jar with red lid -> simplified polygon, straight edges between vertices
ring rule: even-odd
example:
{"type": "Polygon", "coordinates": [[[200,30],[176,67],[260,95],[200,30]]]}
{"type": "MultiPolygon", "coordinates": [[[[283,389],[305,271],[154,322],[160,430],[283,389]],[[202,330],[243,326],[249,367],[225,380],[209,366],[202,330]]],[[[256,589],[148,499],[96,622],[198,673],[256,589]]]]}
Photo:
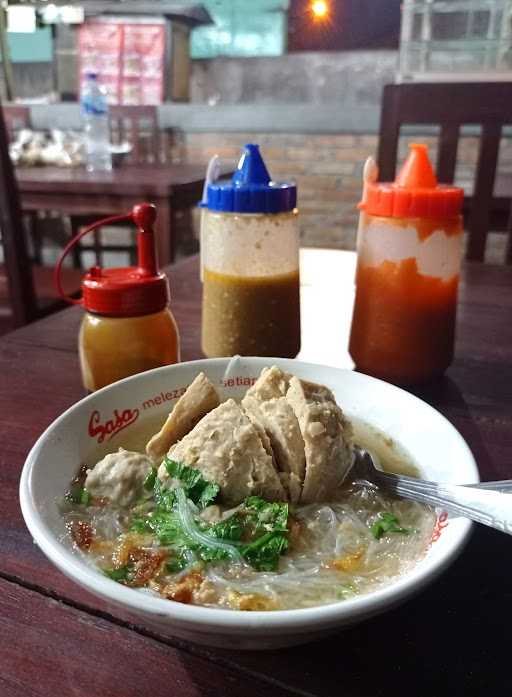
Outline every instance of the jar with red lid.
{"type": "Polygon", "coordinates": [[[357,245],[358,253],[355,302],[352,322],[349,351],[359,371],[400,384],[409,385],[422,382],[443,374],[453,360],[458,286],[463,234],[461,211],[464,193],[461,188],[438,184],[428,156],[427,145],[411,143],[409,155],[395,182],[378,182],[375,163],[367,163],[357,245]]]}
{"type": "Polygon", "coordinates": [[[83,306],[85,310],[79,334],[79,352],[83,384],[87,390],[94,391],[125,377],[154,368],[179,362],[180,358],[179,336],[176,322],[169,306],[170,296],[167,277],[157,269],[153,227],[156,216],[156,208],[150,204],[139,204],[128,216],[118,216],[100,221],[86,229],[70,241],[60,258],[56,268],[56,284],[61,295],[69,301],[83,306]],[[104,269],[97,266],[92,268],[86,273],[82,282],[82,299],[74,300],[64,295],[60,280],[60,269],[64,258],[73,246],[87,233],[103,225],[122,221],[133,222],[137,228],[138,265],[134,267],[104,269]]]}

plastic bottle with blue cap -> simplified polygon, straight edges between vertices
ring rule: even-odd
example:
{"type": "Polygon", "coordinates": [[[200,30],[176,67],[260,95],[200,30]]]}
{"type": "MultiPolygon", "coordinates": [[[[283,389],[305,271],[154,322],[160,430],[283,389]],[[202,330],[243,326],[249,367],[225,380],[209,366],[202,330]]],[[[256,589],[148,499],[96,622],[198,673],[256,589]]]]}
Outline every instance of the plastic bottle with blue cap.
{"type": "Polygon", "coordinates": [[[112,170],[112,159],[110,141],[110,129],[109,110],[106,90],[98,81],[98,76],[96,72],[90,71],[86,73],[81,96],[81,107],[84,130],[84,146],[87,171],[91,172],[112,170]]]}
{"type": "Polygon", "coordinates": [[[258,145],[247,144],[232,180],[216,180],[208,184],[202,204],[203,212],[201,239],[203,294],[202,347],[206,357],[240,355],[295,357],[300,349],[299,236],[298,228],[297,189],[294,182],[273,182],[261,156],[258,145]]]}

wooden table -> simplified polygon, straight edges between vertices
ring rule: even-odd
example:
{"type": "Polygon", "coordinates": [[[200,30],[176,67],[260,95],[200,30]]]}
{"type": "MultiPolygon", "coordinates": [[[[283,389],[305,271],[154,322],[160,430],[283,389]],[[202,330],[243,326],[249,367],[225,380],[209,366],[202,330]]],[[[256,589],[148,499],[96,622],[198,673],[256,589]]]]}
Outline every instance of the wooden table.
{"type": "MultiPolygon", "coordinates": [[[[307,696],[335,697],[459,697],[508,697],[512,690],[507,627],[512,623],[510,566],[512,538],[479,526],[459,559],[429,589],[397,609],[317,643],[287,650],[259,653],[214,650],[186,643],[156,633],[137,619],[83,591],[51,566],[33,543],[22,521],[18,500],[18,482],[24,458],[38,435],[57,415],[82,396],[75,345],[80,313],[75,307],[17,331],[0,340],[0,686],[1,697],[103,697],[200,697],[307,696]]],[[[483,479],[512,478],[512,268],[467,264],[461,288],[457,358],[444,379],[415,391],[439,410],[463,433],[477,458],[483,479]]],[[[303,302],[305,335],[302,357],[340,365],[350,364],[346,346],[353,291],[354,253],[307,249],[302,256],[303,302]]],[[[197,258],[189,258],[169,270],[174,308],[183,338],[183,359],[199,358],[200,289],[197,258]]]]}
{"type": "Polygon", "coordinates": [[[158,209],[156,225],[158,253],[161,265],[169,263],[173,259],[172,218],[175,211],[188,208],[196,204],[201,198],[205,172],[205,166],[176,164],[172,165],[131,165],[115,168],[110,172],[89,173],[83,168],[35,167],[17,169],[17,179],[24,211],[57,210],[66,215],[99,217],[126,213],[137,203],[148,201],[154,203],[158,209]]]}

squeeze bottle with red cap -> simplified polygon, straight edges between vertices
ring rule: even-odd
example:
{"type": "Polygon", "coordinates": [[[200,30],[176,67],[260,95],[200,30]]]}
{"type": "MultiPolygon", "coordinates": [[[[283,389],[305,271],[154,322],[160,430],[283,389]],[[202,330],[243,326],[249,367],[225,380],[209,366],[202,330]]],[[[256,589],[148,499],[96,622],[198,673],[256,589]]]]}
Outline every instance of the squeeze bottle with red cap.
{"type": "Polygon", "coordinates": [[[349,351],[359,371],[400,384],[419,383],[444,373],[453,358],[457,297],[463,233],[461,213],[464,192],[460,188],[438,184],[429,159],[427,145],[411,144],[409,155],[394,183],[377,183],[377,169],[372,160],[366,167],[357,244],[358,257],[355,302],[351,331],[349,351]]]}
{"type": "Polygon", "coordinates": [[[99,221],[81,232],[70,241],[62,253],[55,270],[55,279],[60,295],[69,302],[82,305],[86,311],[82,321],[79,337],[79,351],[83,383],[87,390],[93,391],[128,376],[160,366],[176,363],[180,361],[179,338],[176,322],[169,308],[170,297],[168,279],[157,268],[153,226],[156,218],[156,208],[150,204],[139,204],[128,215],[112,217],[99,221]],[[97,266],[90,269],[85,275],[82,282],[82,298],[76,300],[65,296],[61,285],[60,270],[64,258],[75,244],[88,232],[114,222],[133,222],[137,228],[138,265],[134,267],[104,269],[97,266]]]}

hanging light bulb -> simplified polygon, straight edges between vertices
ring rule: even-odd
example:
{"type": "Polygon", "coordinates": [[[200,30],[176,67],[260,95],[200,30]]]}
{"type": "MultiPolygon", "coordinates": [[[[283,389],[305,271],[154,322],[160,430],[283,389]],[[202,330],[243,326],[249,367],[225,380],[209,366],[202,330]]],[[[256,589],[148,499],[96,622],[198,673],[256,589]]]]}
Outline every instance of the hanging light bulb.
{"type": "Polygon", "coordinates": [[[327,0],[314,0],[311,4],[311,11],[315,19],[321,19],[326,18],[329,12],[329,6],[327,0]]]}

